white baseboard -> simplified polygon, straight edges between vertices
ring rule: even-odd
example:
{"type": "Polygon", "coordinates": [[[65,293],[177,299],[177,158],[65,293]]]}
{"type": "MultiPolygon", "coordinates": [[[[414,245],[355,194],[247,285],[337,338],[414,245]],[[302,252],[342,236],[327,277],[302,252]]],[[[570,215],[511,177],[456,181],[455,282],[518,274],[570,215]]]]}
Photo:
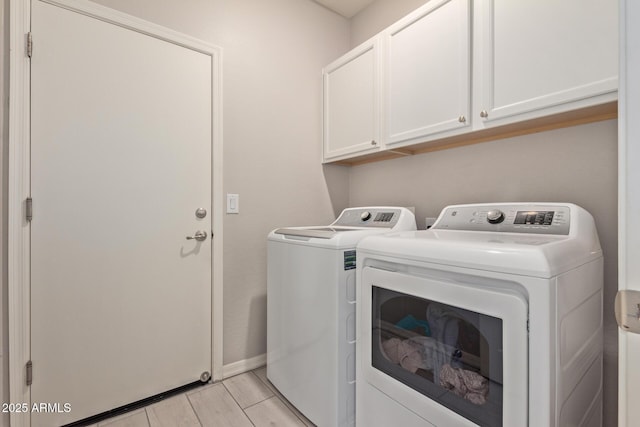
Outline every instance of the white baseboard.
{"type": "Polygon", "coordinates": [[[223,379],[253,370],[254,369],[259,368],[266,365],[267,357],[266,359],[266,353],[251,358],[242,360],[229,364],[223,366],[222,371],[223,379]]]}

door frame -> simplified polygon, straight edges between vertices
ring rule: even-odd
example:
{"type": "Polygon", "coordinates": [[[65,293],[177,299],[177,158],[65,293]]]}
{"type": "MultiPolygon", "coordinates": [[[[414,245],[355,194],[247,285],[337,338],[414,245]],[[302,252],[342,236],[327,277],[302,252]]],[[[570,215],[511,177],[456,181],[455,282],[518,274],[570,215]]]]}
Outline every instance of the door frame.
{"type": "MultiPolygon", "coordinates": [[[[638,111],[637,89],[638,84],[634,74],[638,68],[638,56],[633,49],[637,45],[640,32],[632,25],[633,19],[640,15],[640,10],[631,0],[619,0],[620,45],[618,124],[618,291],[640,292],[640,271],[633,262],[639,253],[634,244],[640,238],[634,215],[640,201],[640,197],[634,180],[639,174],[634,168],[640,159],[638,149],[633,147],[640,133],[640,128],[632,119],[638,111]]],[[[636,355],[632,353],[638,348],[640,337],[619,327],[618,329],[618,426],[623,427],[635,425],[633,421],[640,414],[640,410],[634,401],[640,389],[636,386],[640,370],[635,367],[636,355]]]]}
{"type": "MultiPolygon", "coordinates": [[[[31,29],[31,0],[10,0],[9,7],[9,155],[8,212],[8,310],[9,402],[30,404],[30,388],[26,384],[26,364],[30,358],[31,347],[30,338],[30,274],[31,228],[25,217],[26,200],[30,195],[31,180],[30,149],[30,94],[30,59],[27,55],[27,35],[31,29]]],[[[212,73],[212,273],[212,380],[221,380],[223,373],[223,311],[223,205],[222,84],[222,49],[192,37],[106,7],[84,0],[34,0],[51,4],[202,53],[211,57],[212,73]]],[[[30,412],[25,413],[10,413],[11,426],[30,426],[30,412]]],[[[37,52],[37,39],[34,43],[34,52],[37,52]]]]}

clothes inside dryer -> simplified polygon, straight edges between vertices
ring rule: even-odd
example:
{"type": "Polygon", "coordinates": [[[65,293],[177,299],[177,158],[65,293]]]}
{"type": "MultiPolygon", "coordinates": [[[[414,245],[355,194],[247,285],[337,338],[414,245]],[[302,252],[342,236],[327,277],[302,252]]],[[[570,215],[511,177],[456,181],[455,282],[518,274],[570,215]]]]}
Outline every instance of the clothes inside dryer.
{"type": "Polygon", "coordinates": [[[493,426],[502,426],[502,320],[446,304],[394,291],[382,287],[372,286],[372,336],[371,347],[373,367],[387,374],[418,392],[434,400],[480,425],[493,426]]]}

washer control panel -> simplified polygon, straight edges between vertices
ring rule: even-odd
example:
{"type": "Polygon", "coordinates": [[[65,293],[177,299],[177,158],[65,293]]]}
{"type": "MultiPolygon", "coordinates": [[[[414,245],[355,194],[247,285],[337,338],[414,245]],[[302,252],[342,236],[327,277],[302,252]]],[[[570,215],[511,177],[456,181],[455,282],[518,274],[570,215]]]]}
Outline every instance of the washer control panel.
{"type": "Polygon", "coordinates": [[[350,208],[344,210],[332,226],[359,227],[376,227],[393,228],[397,223],[400,217],[401,210],[398,208],[350,208]]]}
{"type": "Polygon", "coordinates": [[[432,229],[439,229],[522,233],[564,235],[568,235],[570,228],[570,207],[559,204],[542,205],[532,204],[501,204],[497,205],[477,205],[455,206],[445,208],[432,229]]]}

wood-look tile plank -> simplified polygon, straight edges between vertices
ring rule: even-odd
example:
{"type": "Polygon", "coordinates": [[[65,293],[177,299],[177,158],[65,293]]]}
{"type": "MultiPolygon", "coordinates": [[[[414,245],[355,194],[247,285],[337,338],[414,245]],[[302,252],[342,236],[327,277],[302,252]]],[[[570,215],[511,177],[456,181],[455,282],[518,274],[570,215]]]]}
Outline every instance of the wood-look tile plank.
{"type": "Polygon", "coordinates": [[[252,372],[262,380],[264,384],[268,386],[271,390],[278,391],[275,388],[268,379],[267,376],[267,369],[265,365],[264,367],[258,368],[253,370],[252,372]]]}
{"type": "Polygon", "coordinates": [[[150,427],[200,427],[201,425],[190,403],[187,399],[186,395],[182,394],[152,405],[146,408],[150,427]]]}
{"type": "Polygon", "coordinates": [[[294,427],[292,426],[305,427],[304,423],[290,410],[285,405],[280,399],[275,396],[256,404],[246,409],[245,412],[255,427],[269,427],[273,426],[284,427],[294,427]]]}
{"type": "Polygon", "coordinates": [[[211,386],[205,389],[188,395],[188,398],[199,419],[203,427],[252,427],[251,423],[243,411],[224,386],[220,383],[211,386]]]}
{"type": "Polygon", "coordinates": [[[274,394],[258,377],[251,372],[246,372],[246,373],[235,376],[223,381],[224,386],[227,388],[233,397],[238,403],[242,409],[246,408],[273,396],[274,394]]]}
{"type": "Polygon", "coordinates": [[[202,385],[187,391],[187,392],[184,393],[188,396],[192,394],[197,393],[206,389],[214,386],[218,384],[219,383],[210,382],[209,383],[202,385]]]}
{"type": "Polygon", "coordinates": [[[115,417],[107,420],[98,424],[99,427],[107,426],[110,427],[149,427],[149,423],[147,417],[147,415],[144,409],[143,409],[115,417]]]}
{"type": "Polygon", "coordinates": [[[252,372],[261,379],[266,386],[288,407],[307,427],[317,427],[308,419],[294,406],[287,400],[267,378],[267,371],[266,367],[262,367],[254,370],[252,372]]]}

